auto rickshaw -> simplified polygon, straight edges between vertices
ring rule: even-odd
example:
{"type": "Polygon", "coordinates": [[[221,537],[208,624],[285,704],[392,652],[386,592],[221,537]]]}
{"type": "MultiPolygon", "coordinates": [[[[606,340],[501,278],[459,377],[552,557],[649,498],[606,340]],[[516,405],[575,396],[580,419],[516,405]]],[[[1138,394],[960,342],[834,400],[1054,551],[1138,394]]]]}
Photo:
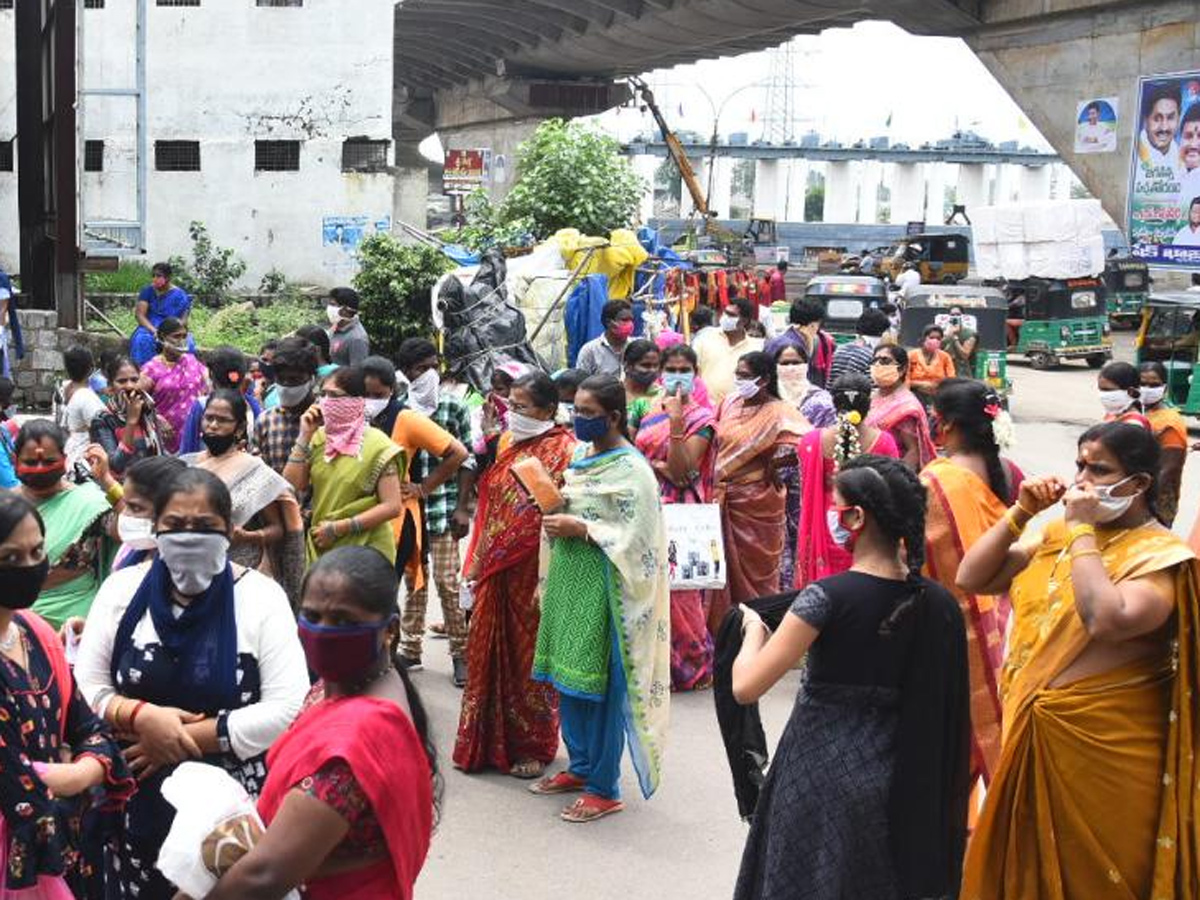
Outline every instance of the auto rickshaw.
{"type": "Polygon", "coordinates": [[[970,237],[962,233],[950,233],[940,234],[922,233],[907,236],[894,245],[879,265],[880,274],[885,275],[893,281],[898,278],[907,262],[916,263],[923,284],[955,284],[968,275],[970,251],[970,237]]]}
{"type": "Polygon", "coordinates": [[[1112,342],[1107,313],[1105,283],[1100,277],[1049,279],[1035,278],[1007,282],[1005,290],[1008,302],[1008,332],[1009,352],[1025,355],[1035,369],[1050,369],[1069,359],[1084,358],[1090,368],[1099,368],[1112,358],[1112,342]]]}
{"type": "Polygon", "coordinates": [[[880,308],[889,301],[884,281],[872,276],[848,275],[818,275],[810,280],[805,290],[805,298],[820,303],[825,310],[824,330],[833,336],[839,344],[850,342],[857,336],[857,321],[867,308],[880,308]]]}
{"type": "Polygon", "coordinates": [[[1189,292],[1172,292],[1151,295],[1145,305],[1135,344],[1137,363],[1153,361],[1161,362],[1167,370],[1168,399],[1184,413],[1190,415],[1200,415],[1200,360],[1197,355],[1200,344],[1200,294],[1189,292]]]}
{"type": "Polygon", "coordinates": [[[1148,266],[1138,259],[1110,258],[1107,262],[1103,276],[1108,293],[1107,304],[1107,313],[1114,327],[1121,326],[1136,328],[1141,320],[1142,308],[1149,294],[1151,279],[1148,266]]]}
{"type": "Polygon", "coordinates": [[[977,338],[973,361],[973,377],[990,385],[1004,398],[1011,392],[1012,386],[1007,374],[1006,324],[1008,305],[1002,292],[991,287],[957,285],[922,285],[910,294],[901,317],[900,343],[908,348],[920,346],[925,328],[936,323],[947,334],[955,327],[974,331],[977,338]]]}

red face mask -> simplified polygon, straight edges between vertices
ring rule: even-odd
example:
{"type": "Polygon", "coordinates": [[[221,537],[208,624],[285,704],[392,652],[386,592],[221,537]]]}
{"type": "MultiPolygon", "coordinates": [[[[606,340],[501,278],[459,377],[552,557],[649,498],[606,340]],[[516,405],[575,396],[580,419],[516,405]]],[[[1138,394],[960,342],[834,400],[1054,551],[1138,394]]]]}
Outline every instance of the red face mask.
{"type": "Polygon", "coordinates": [[[613,331],[616,335],[623,339],[627,339],[633,335],[635,326],[633,321],[623,321],[615,323],[613,331]]]}
{"type": "Polygon", "coordinates": [[[19,462],[15,465],[15,472],[19,480],[28,487],[35,489],[45,489],[53,486],[62,479],[66,471],[66,462],[64,458],[48,463],[40,462],[32,465],[19,462]]]}

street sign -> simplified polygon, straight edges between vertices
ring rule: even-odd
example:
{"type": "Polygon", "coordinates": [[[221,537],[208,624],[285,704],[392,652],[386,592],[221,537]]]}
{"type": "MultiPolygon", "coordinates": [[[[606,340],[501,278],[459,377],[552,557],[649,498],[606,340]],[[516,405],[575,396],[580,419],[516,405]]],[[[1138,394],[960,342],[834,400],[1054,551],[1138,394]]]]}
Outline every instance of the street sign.
{"type": "Polygon", "coordinates": [[[492,156],[491,149],[449,149],[445,151],[444,159],[443,192],[449,195],[467,195],[486,185],[490,179],[492,156]]]}

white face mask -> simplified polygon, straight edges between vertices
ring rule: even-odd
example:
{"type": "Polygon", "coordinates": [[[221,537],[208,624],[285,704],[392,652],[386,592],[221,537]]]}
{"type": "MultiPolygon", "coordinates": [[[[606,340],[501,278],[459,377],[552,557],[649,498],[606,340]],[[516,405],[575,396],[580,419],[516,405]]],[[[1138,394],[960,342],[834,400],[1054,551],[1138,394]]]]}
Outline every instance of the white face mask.
{"type": "Polygon", "coordinates": [[[1166,385],[1150,387],[1144,386],[1140,388],[1140,395],[1142,403],[1146,406],[1153,406],[1159,403],[1164,399],[1166,392],[1166,385]]]}
{"type": "Polygon", "coordinates": [[[175,587],[185,596],[196,596],[205,592],[216,576],[224,570],[227,564],[228,537],[221,533],[180,531],[176,532],[159,533],[156,537],[156,545],[160,556],[168,569],[175,587]]]}
{"type": "Polygon", "coordinates": [[[1100,395],[1100,402],[1105,412],[1111,415],[1118,415],[1126,411],[1134,403],[1134,399],[1126,390],[1101,390],[1100,395]]]}
{"type": "Polygon", "coordinates": [[[1129,476],[1114,484],[1103,486],[1093,486],[1099,502],[1099,509],[1096,515],[1096,523],[1105,523],[1113,521],[1121,517],[1127,511],[1141,491],[1127,496],[1113,496],[1112,491],[1137,476],[1129,476]]]}
{"type": "Polygon", "coordinates": [[[331,326],[335,327],[342,321],[341,307],[337,305],[331,304],[326,306],[326,312],[327,318],[331,326]]]}
{"type": "Polygon", "coordinates": [[[435,369],[429,369],[409,384],[407,399],[408,405],[413,409],[426,415],[432,415],[437,409],[440,391],[440,375],[435,369]]]}
{"type": "Polygon", "coordinates": [[[365,402],[365,414],[368,422],[372,421],[385,410],[389,402],[388,398],[367,398],[365,402]]]}
{"type": "Polygon", "coordinates": [[[508,426],[514,441],[519,442],[539,437],[555,426],[554,420],[542,420],[520,413],[509,411],[508,426]]]}
{"type": "Polygon", "coordinates": [[[734,384],[734,393],[739,397],[745,400],[751,399],[758,395],[762,389],[757,380],[758,379],[748,379],[736,378],[734,384]]]}
{"type": "Polygon", "coordinates": [[[738,330],[740,326],[740,318],[736,316],[724,314],[719,318],[719,327],[724,332],[733,332],[738,330]]]}
{"type": "Polygon", "coordinates": [[[280,406],[286,408],[296,407],[309,397],[313,386],[313,380],[309,379],[302,384],[293,386],[276,385],[276,390],[280,406]]]}
{"type": "Polygon", "coordinates": [[[808,364],[793,365],[795,364],[781,365],[777,367],[780,392],[782,399],[795,403],[800,401],[808,390],[809,384],[807,377],[808,364]]]}
{"type": "Polygon", "coordinates": [[[120,513],[117,519],[118,536],[123,544],[134,550],[153,550],[157,546],[153,531],[153,519],[135,517],[127,513],[120,513]]]}

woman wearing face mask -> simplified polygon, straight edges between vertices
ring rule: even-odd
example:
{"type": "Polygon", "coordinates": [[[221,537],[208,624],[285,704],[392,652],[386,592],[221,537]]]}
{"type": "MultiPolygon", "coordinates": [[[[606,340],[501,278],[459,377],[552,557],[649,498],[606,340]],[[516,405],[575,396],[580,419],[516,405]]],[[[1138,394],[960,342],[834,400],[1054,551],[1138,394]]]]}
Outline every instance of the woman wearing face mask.
{"type": "Polygon", "coordinates": [[[777,592],[786,533],[786,491],[780,476],[780,469],[795,462],[797,441],[812,428],[795,406],[779,399],[775,361],[764,352],[752,352],[741,357],[736,366],[733,392],[722,403],[717,415],[716,499],[721,505],[728,578],[725,590],[713,593],[708,618],[710,632],[715,634],[730,605],[777,592]]]}
{"type": "Polygon", "coordinates": [[[758,800],[734,894],[735,900],[795,897],[798,884],[810,898],[904,898],[956,896],[966,834],[967,770],[970,757],[968,687],[964,625],[957,603],[943,587],[920,576],[924,544],[925,492],[914,473],[897,460],[865,455],[850,461],[838,472],[829,527],[854,557],[849,571],[812,583],[798,593],[774,634],[749,607],[741,607],[742,644],[732,669],[732,692],[738,703],[755,703],[807,656],[807,673],[758,800]]]}
{"type": "Polygon", "coordinates": [[[118,480],[123,479],[127,470],[135,461],[159,455],[162,447],[154,401],[139,387],[140,373],[136,365],[126,357],[116,357],[111,362],[106,373],[109,383],[109,392],[106,401],[107,409],[96,416],[91,423],[91,439],[105,450],[112,473],[118,480]]]}
{"type": "Polygon", "coordinates": [[[309,666],[322,680],[303,713],[272,747],[267,758],[269,772],[258,807],[268,829],[253,850],[232,866],[209,895],[207,900],[241,900],[250,896],[279,897],[302,885],[309,900],[375,900],[379,898],[410,898],[430,843],[440,797],[441,783],[426,710],[407,673],[391,665],[391,647],[399,637],[395,603],[398,587],[394,569],[384,557],[367,547],[343,547],[330,552],[314,564],[305,578],[298,628],[309,666]]]}
{"type": "Polygon", "coordinates": [[[156,499],[154,514],[157,555],[153,561],[118,571],[106,580],[88,617],[75,670],[83,694],[93,709],[129,740],[124,753],[139,781],[139,791],[126,807],[122,832],[105,846],[105,879],[118,897],[154,900],[174,897],[174,889],[153,866],[170,826],[175,812],[161,794],[162,781],[179,762],[194,759],[222,767],[256,797],[263,785],[265,753],[298,713],[310,683],[290,604],[279,585],[259,573],[229,563],[227,556],[233,526],[230,494],[214,474],[192,467],[179,473],[156,499]]]}
{"type": "Polygon", "coordinates": [[[965,552],[1002,518],[1006,510],[1016,500],[1024,475],[1016,465],[1000,454],[1009,441],[1012,426],[996,392],[981,381],[957,379],[943,380],[934,396],[934,414],[938,423],[938,441],[945,454],[929,463],[920,475],[930,497],[926,523],[926,575],[942,584],[956,596],[967,624],[967,639],[971,684],[972,726],[972,784],[981,779],[986,787],[999,764],[1001,735],[1001,702],[997,688],[1010,606],[1007,596],[966,592],[956,587],[955,578],[965,552]]]}
{"type": "Polygon", "coordinates": [[[642,339],[630,341],[626,348],[624,360],[624,383],[627,399],[627,411],[631,436],[635,436],[642,419],[647,413],[655,399],[662,393],[658,384],[661,365],[661,352],[653,341],[642,339]]]}
{"type": "Polygon", "coordinates": [[[188,414],[195,400],[209,390],[207,368],[188,349],[188,330],[185,324],[174,318],[166,318],[158,329],[159,353],[142,368],[139,387],[152,397],[159,419],[164,451],[171,454],[178,452],[188,414]]]}
{"type": "Polygon", "coordinates": [[[23,426],[16,442],[16,473],[21,483],[20,494],[37,507],[46,527],[46,552],[52,566],[35,610],[58,629],[69,617],[86,615],[107,568],[107,557],[110,511],[122,509],[121,488],[109,474],[103,452],[93,444],[84,451],[94,477],[104,488],[91,479],[77,486],[66,481],[65,435],[58,426],[47,420],[31,420],[23,426]]]}
{"type": "Polygon", "coordinates": [[[154,555],[156,548],[153,531],[153,511],[155,500],[177,474],[188,466],[185,462],[176,457],[158,456],[139,460],[130,466],[123,484],[123,496],[124,506],[117,518],[117,537],[122,542],[113,560],[112,571],[139,564],[154,555]]]}
{"type": "MultiPolygon", "coordinates": [[[[244,353],[236,347],[220,346],[208,353],[206,359],[209,382],[212,390],[229,390],[241,394],[245,400],[247,434],[252,434],[257,420],[263,409],[254,395],[252,380],[249,375],[249,364],[244,353]]],[[[197,453],[204,449],[204,442],[202,438],[204,412],[209,395],[201,395],[193,401],[181,433],[179,453],[197,453]]]]}
{"type": "Polygon", "coordinates": [[[939,384],[945,379],[956,377],[955,361],[942,347],[944,332],[940,325],[932,324],[924,329],[921,347],[909,351],[908,380],[911,390],[927,405],[931,403],[933,395],[939,384]]]}
{"type": "Polygon", "coordinates": [[[1151,429],[1149,421],[1143,414],[1141,396],[1139,371],[1131,364],[1120,361],[1114,361],[1105,365],[1098,374],[1097,384],[1105,422],[1123,422],[1151,429]]]}
{"type": "MultiPolygon", "coordinates": [[[[637,432],[635,444],[649,462],[657,477],[663,503],[712,503],[715,468],[715,419],[711,410],[695,401],[692,394],[697,373],[697,359],[693,349],[678,344],[663,352],[663,396],[655,400],[637,432]]],[[[712,680],[713,642],[707,626],[703,591],[672,589],[670,606],[671,622],[671,686],[676,691],[709,687],[712,680]]]]}
{"type": "Polygon", "coordinates": [[[836,412],[835,424],[812,431],[803,437],[799,446],[799,461],[801,492],[794,583],[784,588],[802,588],[817,580],[846,571],[852,563],[850,550],[834,541],[829,525],[829,517],[834,506],[834,478],[841,468],[864,453],[894,458],[900,457],[898,447],[890,434],[866,423],[871,401],[871,380],[862,374],[846,374],[834,381],[832,396],[836,412]]]}
{"type": "Polygon", "coordinates": [[[534,677],[553,685],[559,692],[563,737],[570,758],[567,770],[540,780],[529,788],[535,794],[583,793],[560,814],[564,820],[582,824],[623,810],[618,783],[626,735],[643,797],[648,799],[659,785],[669,705],[670,669],[668,548],[655,475],[627,440],[625,397],[620,381],[607,376],[592,376],[581,385],[576,398],[575,433],[581,442],[565,475],[563,512],[543,518],[551,549],[533,667],[534,677]]]}
{"type": "Polygon", "coordinates": [[[903,461],[915,471],[919,471],[937,455],[930,433],[928,417],[922,402],[909,390],[906,381],[911,356],[901,347],[893,345],[881,345],[875,349],[870,369],[870,375],[876,389],[866,423],[889,433],[899,447],[903,461]]]}
{"type": "Polygon", "coordinates": [[[396,560],[396,545],[390,523],[401,514],[400,472],[408,465],[403,451],[381,432],[367,426],[365,418],[365,379],[360,367],[339,367],[322,383],[320,402],[310,406],[301,418],[300,432],[283,473],[299,496],[312,489],[312,523],[307,536],[307,555],[310,562],[337,545],[364,545],[374,547],[390,559],[396,560]]]}
{"type": "Polygon", "coordinates": [[[0,892],[6,896],[67,900],[85,895],[84,865],[80,856],[79,817],[87,805],[116,810],[135,791],[135,783],[115,742],[76,688],[60,640],[46,621],[29,612],[49,571],[42,521],[34,507],[22,497],[9,494],[0,497],[0,681],[4,689],[0,703],[0,828],[7,864],[0,875],[0,892]]]}
{"type": "Polygon", "coordinates": [[[1159,477],[1159,504],[1160,518],[1167,527],[1171,527],[1177,514],[1184,466],[1189,443],[1186,422],[1168,398],[1166,369],[1160,361],[1141,363],[1139,368],[1140,386],[1140,397],[1147,420],[1160,445],[1162,465],[1159,477]]]}
{"type": "Polygon", "coordinates": [[[966,858],[962,896],[992,900],[1018,896],[1032,900],[1110,896],[1124,892],[1128,897],[1190,897],[1189,877],[1200,863],[1189,810],[1194,808],[1196,774],[1192,762],[1198,741],[1194,703],[1200,689],[1200,668],[1194,639],[1200,626],[1196,559],[1187,545],[1164,528],[1155,516],[1160,451],[1149,430],[1124,423],[1107,423],[1090,428],[1079,440],[1075,483],[1070,486],[1054,476],[1025,480],[1016,504],[967,553],[957,575],[961,589],[985,594],[1010,593],[1014,617],[999,686],[1004,700],[1004,747],[966,858]],[[1065,512],[1035,537],[1021,537],[1031,517],[1061,502],[1065,512]]]}
{"type": "MultiPolygon", "coordinates": [[[[784,345],[774,353],[780,398],[798,408],[802,416],[816,429],[828,427],[836,421],[836,413],[832,398],[827,391],[810,383],[807,376],[809,366],[796,346],[784,345]]],[[[791,590],[795,580],[795,557],[801,508],[801,489],[799,460],[779,467],[780,477],[787,491],[786,506],[786,531],[779,583],[781,591],[791,590]]]]}
{"type": "Polygon", "coordinates": [[[304,529],[299,507],[290,484],[261,460],[245,451],[247,408],[241,392],[221,389],[210,395],[205,406],[202,438],[206,450],[182,457],[187,463],[212,472],[226,484],[233,501],[233,530],[229,559],[238,565],[260,569],[276,578],[293,604],[298,603],[300,583],[305,566],[304,529]]]}
{"type": "Polygon", "coordinates": [[[539,618],[538,586],[542,515],[538,506],[522,492],[512,473],[515,465],[533,457],[559,486],[576,442],[570,430],[556,424],[557,390],[546,374],[534,373],[518,379],[510,392],[509,429],[502,438],[496,461],[477,481],[478,505],[464,567],[467,588],[474,598],[467,654],[467,678],[453,758],[455,765],[469,773],[491,767],[521,778],[536,778],[554,757],[558,747],[558,718],[554,690],[530,679],[539,618]]]}
{"type": "Polygon", "coordinates": [[[473,449],[479,460],[480,473],[489,466],[495,458],[497,443],[502,433],[507,429],[508,411],[508,402],[512,387],[516,379],[530,373],[531,369],[520,363],[503,363],[494,369],[491,378],[491,390],[480,409],[479,436],[473,449]]]}
{"type": "MultiPolygon", "coordinates": [[[[130,355],[137,366],[142,366],[154,356],[161,326],[168,318],[186,323],[191,310],[192,299],[185,291],[171,283],[173,272],[169,264],[160,262],[155,264],[152,270],[152,283],[141,290],[135,309],[135,315],[138,325],[130,338],[130,355]]],[[[189,339],[188,350],[195,350],[189,339]]]]}

